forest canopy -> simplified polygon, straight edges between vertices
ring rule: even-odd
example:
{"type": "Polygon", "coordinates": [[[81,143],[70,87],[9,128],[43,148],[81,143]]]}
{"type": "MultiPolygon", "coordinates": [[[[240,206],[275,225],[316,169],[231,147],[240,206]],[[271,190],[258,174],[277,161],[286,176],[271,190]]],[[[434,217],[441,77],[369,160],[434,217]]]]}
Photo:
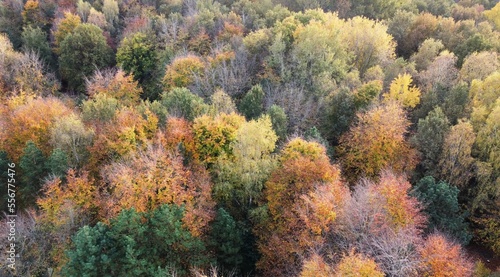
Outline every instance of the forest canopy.
{"type": "Polygon", "coordinates": [[[500,270],[500,4],[494,0],[311,0],[2,0],[0,4],[0,204],[4,212],[0,223],[2,249],[14,249],[14,259],[4,250],[0,255],[0,276],[430,276],[498,276],[500,270]],[[8,224],[12,214],[16,215],[15,233],[8,224]]]}

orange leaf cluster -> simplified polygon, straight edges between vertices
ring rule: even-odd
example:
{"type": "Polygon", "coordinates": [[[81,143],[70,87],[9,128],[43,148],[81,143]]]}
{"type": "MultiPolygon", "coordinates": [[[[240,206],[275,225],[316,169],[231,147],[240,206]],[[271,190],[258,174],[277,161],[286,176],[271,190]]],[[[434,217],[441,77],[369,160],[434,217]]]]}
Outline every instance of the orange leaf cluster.
{"type": "Polygon", "coordinates": [[[462,250],[460,245],[450,242],[443,236],[439,234],[432,234],[427,239],[424,245],[419,248],[420,255],[422,256],[422,276],[429,277],[460,277],[471,276],[473,269],[473,264],[467,259],[462,250]]]}
{"type": "Polygon", "coordinates": [[[265,276],[276,276],[286,274],[298,274],[297,257],[304,254],[306,250],[323,242],[323,235],[330,229],[336,218],[339,208],[342,204],[343,197],[348,193],[340,180],[340,172],[336,166],[331,165],[323,147],[316,143],[306,142],[299,139],[294,139],[286,146],[281,157],[281,166],[273,172],[269,180],[265,185],[264,196],[267,206],[268,218],[259,223],[255,231],[259,239],[258,246],[262,256],[256,266],[263,271],[265,276]]]}
{"type": "Polygon", "coordinates": [[[109,195],[105,195],[106,209],[101,209],[104,218],[110,219],[117,215],[121,210],[133,208],[138,212],[144,212],[152,210],[163,204],[174,204],[186,207],[185,224],[194,236],[202,234],[213,216],[214,203],[211,198],[211,192],[210,177],[204,168],[194,166],[190,167],[184,166],[182,157],[175,151],[168,151],[162,147],[150,146],[144,151],[140,151],[126,161],[116,162],[108,166],[102,171],[105,182],[109,185],[108,189],[109,195]]]}
{"type": "Polygon", "coordinates": [[[57,119],[71,114],[72,110],[64,104],[61,100],[51,97],[47,98],[41,98],[30,100],[26,103],[15,107],[5,108],[0,115],[0,126],[2,126],[0,133],[0,149],[5,149],[9,156],[14,162],[18,162],[28,141],[33,141],[42,151],[45,155],[49,155],[52,149],[50,143],[51,129],[57,119]]]}

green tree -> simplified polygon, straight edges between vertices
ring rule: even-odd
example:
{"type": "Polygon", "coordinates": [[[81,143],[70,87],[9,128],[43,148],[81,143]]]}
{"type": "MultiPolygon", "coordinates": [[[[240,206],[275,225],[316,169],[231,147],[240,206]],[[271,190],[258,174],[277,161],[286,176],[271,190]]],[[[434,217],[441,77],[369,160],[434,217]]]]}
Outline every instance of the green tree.
{"type": "Polygon", "coordinates": [[[107,45],[106,38],[103,36],[101,28],[91,24],[80,24],[69,34],[65,37],[60,46],[59,67],[63,79],[67,81],[70,88],[80,92],[84,92],[84,78],[92,75],[95,70],[103,68],[112,65],[113,61],[112,49],[107,45]]]}
{"type": "Polygon", "coordinates": [[[438,164],[445,138],[449,130],[450,126],[449,122],[439,106],[429,113],[425,119],[419,119],[418,123],[417,132],[414,138],[416,145],[422,156],[420,162],[426,173],[436,177],[436,168],[438,164]]]}
{"type": "Polygon", "coordinates": [[[38,54],[40,58],[45,64],[49,65],[53,65],[52,51],[49,44],[47,40],[47,35],[42,29],[38,27],[34,28],[30,26],[23,29],[22,36],[23,49],[25,52],[32,51],[38,54]]]}
{"type": "Polygon", "coordinates": [[[155,79],[157,74],[158,64],[159,64],[158,57],[155,47],[154,40],[150,35],[139,32],[124,38],[117,51],[116,59],[118,64],[120,65],[127,74],[133,74],[135,80],[142,84],[146,92],[146,96],[153,99],[157,97],[156,93],[151,92],[149,88],[151,88],[149,82],[156,80],[159,84],[160,80],[155,79]]]}
{"type": "Polygon", "coordinates": [[[101,223],[93,227],[86,226],[79,230],[73,239],[74,246],[67,253],[68,261],[63,270],[66,275],[71,276],[164,276],[175,272],[180,276],[186,276],[190,268],[207,266],[210,261],[210,257],[203,242],[198,237],[193,237],[183,225],[183,218],[184,208],[173,205],[162,205],[158,209],[145,213],[138,213],[134,210],[123,210],[119,216],[111,221],[109,227],[101,223]]]}
{"type": "Polygon", "coordinates": [[[243,240],[243,231],[233,217],[222,208],[219,209],[211,226],[210,237],[210,246],[214,248],[216,252],[217,264],[224,269],[229,270],[238,270],[243,262],[243,257],[242,253],[244,241],[243,240]]]}
{"type": "Polygon", "coordinates": [[[264,91],[260,85],[255,85],[247,92],[241,101],[239,106],[239,110],[246,118],[248,120],[254,119],[258,117],[263,113],[263,109],[264,91]]]}
{"type": "Polygon", "coordinates": [[[141,81],[148,77],[156,68],[157,58],[153,41],[147,34],[139,32],[123,39],[117,51],[116,59],[118,64],[128,73],[132,73],[136,79],[141,81]]]}
{"type": "Polygon", "coordinates": [[[73,239],[73,248],[67,252],[68,262],[63,269],[63,273],[68,276],[100,276],[107,277],[116,276],[120,270],[117,268],[118,260],[123,257],[118,256],[123,253],[118,252],[120,242],[115,241],[111,236],[111,231],[108,226],[98,221],[95,227],[86,226],[82,227],[76,234],[73,239]]]}
{"type": "Polygon", "coordinates": [[[286,137],[287,134],[288,124],[287,116],[284,110],[280,106],[276,105],[272,105],[267,112],[270,117],[273,128],[275,132],[279,139],[279,140],[283,141],[286,137]]]}
{"type": "Polygon", "coordinates": [[[21,181],[23,185],[20,188],[21,198],[25,201],[20,201],[28,206],[34,198],[38,192],[41,187],[42,178],[46,177],[46,159],[41,150],[36,146],[34,142],[28,141],[19,162],[19,167],[22,173],[21,177],[21,181]]]}
{"type": "Polygon", "coordinates": [[[170,115],[179,117],[183,117],[189,121],[193,121],[197,117],[208,112],[209,107],[204,102],[202,98],[192,93],[189,89],[185,88],[173,88],[172,90],[162,93],[160,101],[166,108],[170,115]]]}
{"type": "Polygon", "coordinates": [[[362,15],[372,19],[386,19],[391,18],[398,9],[398,8],[402,6],[409,1],[403,1],[389,0],[391,1],[377,0],[372,1],[366,0],[351,0],[351,10],[350,15],[362,15]]]}
{"type": "Polygon", "coordinates": [[[64,151],[59,148],[55,148],[47,159],[46,164],[47,171],[51,174],[57,177],[62,178],[66,175],[67,170],[69,169],[68,156],[64,151]]]}
{"type": "Polygon", "coordinates": [[[466,214],[461,211],[458,200],[459,189],[442,181],[437,183],[432,176],[428,176],[418,181],[413,193],[425,207],[424,211],[429,216],[427,229],[430,231],[437,229],[454,237],[462,244],[467,244],[472,237],[468,230],[468,225],[465,221],[466,214]]]}
{"type": "Polygon", "coordinates": [[[354,96],[346,89],[341,89],[340,91],[331,93],[326,99],[323,107],[323,111],[321,114],[321,122],[320,129],[327,139],[334,145],[338,144],[338,141],[342,134],[346,132],[354,119],[356,113],[354,96]]]}
{"type": "Polygon", "coordinates": [[[82,105],[82,119],[85,121],[90,121],[95,120],[103,122],[107,122],[112,120],[114,118],[117,111],[121,106],[118,101],[118,100],[105,94],[98,94],[91,99],[85,100],[82,105]]]}

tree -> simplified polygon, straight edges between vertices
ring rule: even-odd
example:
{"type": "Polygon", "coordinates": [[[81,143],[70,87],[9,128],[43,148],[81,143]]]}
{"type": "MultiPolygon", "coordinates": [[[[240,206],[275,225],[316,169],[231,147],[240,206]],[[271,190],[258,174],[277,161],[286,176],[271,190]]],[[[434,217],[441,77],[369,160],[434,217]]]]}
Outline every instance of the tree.
{"type": "Polygon", "coordinates": [[[286,114],[282,108],[280,106],[276,105],[272,105],[267,112],[271,120],[272,125],[274,131],[278,137],[279,140],[282,141],[286,138],[288,126],[287,118],[286,114]]]}
{"type": "Polygon", "coordinates": [[[172,63],[167,66],[166,70],[165,75],[162,81],[167,91],[168,90],[178,87],[186,87],[190,85],[194,80],[194,76],[203,72],[205,66],[201,58],[193,55],[188,55],[183,57],[178,57],[173,60],[172,63]]]}
{"type": "MultiPolygon", "coordinates": [[[[123,39],[117,51],[116,59],[118,64],[120,65],[127,74],[132,74],[135,80],[142,84],[145,89],[147,88],[146,84],[150,81],[154,80],[156,77],[159,59],[155,49],[154,38],[147,34],[140,32],[138,32],[123,39]]],[[[152,99],[156,98],[155,95],[148,94],[152,99]]],[[[111,1],[107,0],[105,3],[111,1]]],[[[117,3],[111,0],[112,2],[117,3]]]]}
{"type": "Polygon", "coordinates": [[[72,240],[74,247],[67,252],[68,262],[63,269],[63,273],[70,275],[103,276],[111,276],[118,273],[115,267],[121,253],[110,251],[116,249],[119,242],[115,241],[111,236],[110,227],[100,222],[95,226],[91,227],[87,225],[82,227],[75,235],[72,240]]]}
{"type": "Polygon", "coordinates": [[[232,143],[236,140],[238,128],[246,121],[243,117],[235,114],[225,115],[227,114],[221,114],[214,118],[203,116],[199,117],[194,120],[193,127],[195,151],[199,156],[201,161],[205,163],[207,167],[211,167],[221,155],[225,155],[229,158],[232,158],[232,143]]]}
{"type": "Polygon", "coordinates": [[[166,276],[175,271],[180,276],[186,276],[190,267],[202,267],[208,265],[209,261],[204,243],[198,238],[191,235],[183,225],[184,208],[174,205],[163,205],[148,213],[139,213],[132,209],[122,211],[118,217],[112,220],[109,226],[100,222],[94,227],[86,226],[80,229],[73,239],[74,246],[66,253],[69,260],[62,271],[68,275],[101,276],[131,275],[138,276],[166,276]]]}
{"type": "Polygon", "coordinates": [[[314,254],[306,260],[304,262],[300,273],[300,277],[306,277],[327,276],[333,276],[333,270],[324,260],[321,256],[317,254],[314,254]]]}
{"type": "Polygon", "coordinates": [[[467,257],[459,245],[449,242],[443,235],[437,234],[432,234],[426,239],[425,243],[418,248],[419,252],[422,257],[421,276],[451,277],[452,276],[471,276],[473,269],[473,265],[467,257]]]}
{"type": "Polygon", "coordinates": [[[261,193],[265,182],[268,178],[275,165],[275,161],[271,153],[274,151],[277,138],[272,128],[271,120],[267,115],[262,118],[243,123],[236,132],[236,137],[230,146],[232,150],[230,155],[223,153],[218,159],[214,167],[216,173],[215,184],[213,188],[213,193],[219,203],[224,204],[233,215],[238,217],[245,217],[249,209],[255,207],[256,203],[261,197],[261,193]]]}
{"type": "Polygon", "coordinates": [[[36,146],[34,142],[28,141],[21,157],[19,163],[19,167],[22,172],[22,176],[21,180],[24,185],[20,187],[20,192],[24,201],[20,202],[22,203],[24,202],[26,206],[29,206],[31,201],[34,199],[38,192],[41,187],[42,178],[46,177],[46,167],[45,163],[46,159],[41,150],[36,146]]]}
{"type": "Polygon", "coordinates": [[[340,91],[331,93],[325,100],[325,104],[321,116],[321,124],[320,129],[327,139],[332,142],[333,145],[337,145],[342,134],[349,130],[349,127],[356,116],[356,110],[355,106],[356,102],[355,96],[347,90],[341,89],[340,91]]]}
{"type": "Polygon", "coordinates": [[[101,95],[105,95],[113,98],[119,101],[120,104],[131,107],[139,104],[140,96],[143,92],[139,86],[138,82],[133,80],[133,76],[127,75],[121,70],[97,70],[91,78],[86,80],[86,90],[88,95],[93,99],[101,95]]]}
{"type": "Polygon", "coordinates": [[[423,242],[421,235],[427,219],[422,212],[420,204],[416,198],[408,195],[412,186],[404,177],[385,170],[381,175],[378,182],[374,182],[368,179],[362,179],[354,189],[352,196],[347,198],[336,228],[332,230],[332,234],[338,238],[337,245],[346,251],[353,249],[366,256],[373,258],[383,272],[390,276],[414,276],[420,264],[420,258],[416,250],[416,246],[423,242]]]}
{"type": "Polygon", "coordinates": [[[470,96],[472,100],[472,107],[471,122],[474,127],[474,130],[478,131],[485,122],[488,116],[496,105],[496,101],[500,98],[500,72],[495,72],[490,75],[483,81],[479,80],[474,80],[470,87],[470,96]]]}
{"type": "Polygon", "coordinates": [[[106,20],[110,26],[116,26],[119,22],[118,23],[119,17],[119,7],[117,1],[113,0],[104,0],[103,3],[102,11],[106,19],[106,20]]]}
{"type": "Polygon", "coordinates": [[[211,227],[209,245],[216,249],[216,253],[217,263],[219,266],[228,270],[238,270],[243,261],[243,256],[242,254],[244,241],[243,240],[243,231],[233,217],[222,208],[219,208],[211,227]]]}
{"type": "Polygon", "coordinates": [[[69,12],[65,12],[64,14],[64,18],[59,21],[56,22],[55,25],[56,26],[55,31],[53,31],[55,50],[56,53],[60,53],[60,47],[66,36],[73,32],[73,31],[77,26],[81,24],[81,18],[77,15],[75,15],[69,12]]]}
{"type": "Polygon", "coordinates": [[[376,103],[378,100],[383,88],[383,82],[379,80],[374,80],[369,82],[362,85],[354,92],[354,104],[356,110],[363,109],[367,107],[372,103],[376,103]]]}
{"type": "Polygon", "coordinates": [[[432,38],[429,38],[422,42],[418,49],[418,51],[411,56],[410,61],[415,62],[415,69],[420,72],[426,70],[432,62],[439,54],[444,48],[443,44],[440,40],[436,40],[432,38]]]}
{"type": "Polygon", "coordinates": [[[209,107],[204,102],[202,98],[194,94],[186,88],[173,88],[172,90],[164,92],[161,96],[161,101],[162,105],[166,107],[167,111],[173,116],[182,117],[190,121],[192,121],[196,118],[208,112],[209,107]]]}
{"type": "Polygon", "coordinates": [[[90,99],[83,101],[82,108],[82,118],[85,122],[94,121],[103,122],[103,123],[111,121],[121,106],[117,99],[114,98],[105,94],[97,94],[90,99]]]}
{"type": "Polygon", "coordinates": [[[216,116],[221,113],[229,114],[237,112],[236,111],[236,107],[231,97],[223,91],[221,90],[217,90],[210,98],[210,114],[216,116]]]}
{"type": "Polygon", "coordinates": [[[403,6],[407,2],[403,1],[393,1],[395,0],[388,1],[384,1],[378,0],[374,1],[360,0],[352,0],[351,3],[351,12],[348,14],[357,15],[362,15],[372,19],[386,19],[391,17],[397,11],[399,7],[403,6]]]}
{"type": "Polygon", "coordinates": [[[500,22],[499,18],[500,12],[500,4],[497,3],[491,10],[484,11],[484,15],[488,20],[492,21],[497,29],[500,29],[500,22]]]}
{"type": "Polygon", "coordinates": [[[369,68],[390,60],[395,57],[395,44],[393,41],[392,36],[387,33],[387,27],[381,23],[362,17],[357,16],[348,20],[346,25],[347,29],[345,30],[348,35],[346,36],[348,48],[354,57],[353,60],[354,67],[360,72],[360,76],[364,76],[365,73],[369,68]]]}
{"type": "Polygon", "coordinates": [[[69,87],[80,92],[84,91],[84,78],[91,75],[96,69],[100,69],[112,65],[113,61],[112,50],[108,45],[101,29],[95,25],[86,23],[76,26],[72,32],[65,36],[64,40],[60,43],[60,50],[59,63],[61,75],[68,83],[69,87]]]}
{"type": "Polygon", "coordinates": [[[500,233],[498,228],[498,224],[500,216],[500,199],[499,195],[500,167],[499,163],[500,157],[499,129],[500,111],[500,100],[497,100],[496,105],[488,116],[485,123],[481,128],[477,136],[476,143],[479,161],[476,162],[476,174],[478,182],[478,186],[475,198],[473,201],[473,207],[475,214],[473,220],[476,224],[476,233],[481,240],[496,253],[500,253],[500,233]]]}
{"type": "Polygon", "coordinates": [[[342,277],[381,277],[385,276],[383,272],[379,269],[379,267],[375,261],[361,254],[355,253],[351,250],[348,255],[343,256],[343,257],[336,267],[335,276],[342,277]]]}
{"type": "Polygon", "coordinates": [[[170,151],[158,145],[151,145],[144,151],[138,152],[126,159],[112,163],[103,171],[102,177],[108,185],[107,190],[114,192],[108,195],[104,194],[101,208],[102,218],[112,218],[117,216],[121,210],[134,208],[138,212],[145,212],[153,210],[164,204],[184,205],[185,211],[183,222],[185,227],[195,236],[200,236],[205,233],[209,222],[212,220],[214,203],[210,193],[211,188],[210,179],[206,171],[198,166],[184,165],[182,157],[175,151],[170,151]]]}
{"type": "Polygon", "coordinates": [[[52,151],[51,155],[47,158],[46,165],[47,170],[51,173],[50,174],[56,177],[63,178],[66,174],[66,173],[69,168],[68,157],[66,153],[62,150],[58,148],[57,148],[52,151]]]}
{"type": "Polygon", "coordinates": [[[22,12],[23,21],[23,25],[26,27],[35,27],[33,28],[39,27],[43,28],[47,24],[48,24],[47,20],[45,20],[39,1],[29,0],[24,4],[24,8],[22,12]]]}
{"type": "Polygon", "coordinates": [[[391,168],[397,172],[404,172],[412,169],[416,165],[415,152],[404,139],[409,123],[405,116],[403,109],[398,105],[394,103],[388,103],[388,104],[376,106],[369,110],[363,113],[358,113],[356,122],[352,124],[350,130],[341,137],[339,146],[337,148],[339,158],[346,177],[351,183],[355,182],[358,178],[364,175],[372,178],[376,176],[385,168],[391,168]]]}
{"type": "Polygon", "coordinates": [[[457,59],[455,55],[447,51],[442,51],[440,55],[435,58],[425,71],[420,72],[418,78],[424,91],[427,91],[433,88],[439,87],[448,89],[454,86],[458,77],[458,71],[455,66],[457,59]]]}
{"type": "Polygon", "coordinates": [[[47,35],[41,28],[37,27],[36,28],[30,27],[25,27],[22,33],[22,37],[23,49],[25,53],[31,51],[37,53],[43,62],[48,65],[53,65],[52,51],[49,44],[47,40],[47,35]]]}
{"type": "Polygon", "coordinates": [[[384,94],[384,101],[391,101],[395,100],[396,101],[406,108],[413,108],[420,103],[420,94],[421,96],[420,90],[412,85],[412,79],[411,75],[407,74],[398,75],[398,77],[391,82],[390,89],[388,93],[384,94]]]}
{"type": "Polygon", "coordinates": [[[467,185],[472,176],[471,172],[474,163],[474,159],[471,155],[472,147],[476,138],[476,136],[472,126],[468,121],[460,121],[457,125],[453,126],[444,141],[442,154],[439,163],[440,177],[448,183],[459,187],[463,187],[467,185]]]}
{"type": "Polygon", "coordinates": [[[461,211],[458,200],[459,189],[444,182],[436,182],[434,178],[429,176],[419,180],[414,190],[414,194],[425,207],[424,211],[428,216],[428,224],[427,229],[431,231],[436,229],[453,237],[462,244],[467,244],[471,238],[471,236],[468,230],[468,225],[465,221],[466,214],[461,211]]]}
{"type": "Polygon", "coordinates": [[[293,48],[291,52],[294,67],[290,75],[285,77],[289,80],[295,79],[302,86],[306,87],[309,92],[315,96],[322,96],[329,92],[334,86],[334,82],[339,82],[347,72],[348,66],[348,54],[347,49],[348,45],[345,41],[344,33],[340,32],[346,24],[334,14],[328,13],[320,14],[318,16],[321,20],[312,20],[307,24],[299,24],[293,32],[293,48]]]}
{"type": "Polygon", "coordinates": [[[263,107],[264,93],[260,85],[255,85],[247,92],[241,101],[239,106],[239,110],[246,118],[248,120],[254,119],[260,116],[263,112],[263,107]]]}
{"type": "Polygon", "coordinates": [[[253,215],[257,223],[254,231],[258,238],[258,248],[262,256],[257,264],[257,268],[262,271],[264,276],[274,276],[288,274],[299,274],[298,257],[306,254],[308,249],[322,244],[324,235],[328,232],[336,220],[337,214],[341,208],[343,200],[347,192],[340,179],[340,170],[335,166],[331,165],[325,151],[324,147],[314,142],[308,142],[297,138],[289,142],[280,153],[280,165],[272,172],[271,176],[264,186],[263,201],[261,205],[253,215]]]}
{"type": "Polygon", "coordinates": [[[78,15],[82,18],[84,22],[87,22],[88,17],[90,13],[92,6],[90,3],[82,0],[78,0],[76,4],[76,11],[78,15]]]}
{"type": "Polygon", "coordinates": [[[69,164],[73,167],[79,167],[83,165],[88,157],[87,147],[91,145],[94,132],[90,129],[86,128],[78,116],[74,114],[71,114],[65,117],[62,117],[56,120],[51,130],[51,143],[54,147],[62,150],[69,154],[69,164]]]}
{"type": "Polygon", "coordinates": [[[47,181],[44,186],[43,191],[43,195],[37,199],[37,204],[43,212],[42,215],[45,221],[51,225],[53,230],[60,231],[66,228],[70,230],[74,228],[78,228],[88,223],[97,217],[97,211],[96,186],[93,180],[86,171],[78,172],[70,168],[65,176],[64,181],[60,177],[56,177],[47,181]]]}
{"type": "Polygon", "coordinates": [[[462,67],[460,71],[460,75],[461,79],[469,83],[471,83],[474,79],[483,80],[494,72],[500,68],[500,63],[499,58],[497,52],[484,51],[477,53],[478,52],[473,53],[465,58],[462,67]]]}
{"type": "Polygon", "coordinates": [[[431,175],[436,176],[437,172],[436,171],[439,160],[442,150],[445,138],[449,130],[450,126],[449,122],[439,106],[429,113],[425,119],[419,119],[417,132],[414,138],[416,143],[417,149],[421,152],[422,158],[420,162],[426,172],[431,175]]]}
{"type": "Polygon", "coordinates": [[[50,138],[51,130],[55,123],[56,119],[70,114],[71,110],[60,100],[52,97],[47,98],[39,98],[32,100],[28,100],[26,103],[15,106],[10,109],[0,118],[3,128],[0,132],[0,149],[5,149],[13,161],[17,163],[25,146],[28,141],[33,141],[42,151],[47,157],[52,150],[50,143],[50,138]]]}

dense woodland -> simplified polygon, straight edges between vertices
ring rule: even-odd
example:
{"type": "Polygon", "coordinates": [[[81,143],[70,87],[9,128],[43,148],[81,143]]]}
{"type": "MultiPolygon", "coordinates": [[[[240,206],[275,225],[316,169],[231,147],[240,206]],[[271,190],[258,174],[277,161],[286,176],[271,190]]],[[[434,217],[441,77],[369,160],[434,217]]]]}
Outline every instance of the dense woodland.
{"type": "Polygon", "coordinates": [[[0,206],[6,211],[8,167],[16,164],[17,245],[16,271],[9,270],[6,263],[7,232],[6,217],[0,222],[1,244],[0,276],[211,276],[481,276],[500,276],[498,265],[481,258],[481,253],[500,253],[500,3],[491,0],[101,0],[1,0],[0,5],[0,206]],[[481,250],[479,254],[468,250],[472,244],[481,250]]]}

